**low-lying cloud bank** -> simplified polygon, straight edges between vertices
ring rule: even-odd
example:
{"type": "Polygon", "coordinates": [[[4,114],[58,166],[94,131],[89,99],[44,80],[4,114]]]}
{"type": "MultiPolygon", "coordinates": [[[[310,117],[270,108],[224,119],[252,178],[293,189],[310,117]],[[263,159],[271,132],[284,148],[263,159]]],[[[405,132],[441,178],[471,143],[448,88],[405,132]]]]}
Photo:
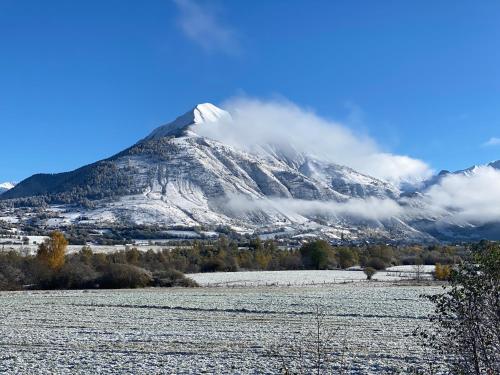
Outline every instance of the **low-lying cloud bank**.
{"type": "Polygon", "coordinates": [[[332,218],[348,218],[362,220],[381,221],[393,218],[400,218],[409,222],[413,219],[422,217],[433,218],[440,222],[458,225],[482,225],[492,223],[500,223],[500,171],[488,166],[476,168],[473,172],[465,174],[454,174],[446,176],[437,184],[431,187],[420,196],[406,200],[407,204],[403,205],[392,199],[369,198],[365,199],[351,199],[344,202],[273,198],[265,198],[251,199],[247,197],[234,195],[225,202],[226,206],[233,214],[240,215],[259,211],[275,213],[280,213],[292,219],[298,215],[305,217],[318,216],[332,218]]]}
{"type": "Polygon", "coordinates": [[[443,220],[460,225],[468,223],[480,225],[488,223],[500,222],[500,171],[494,168],[487,166],[475,168],[471,173],[464,174],[448,175],[441,180],[439,184],[431,187],[425,194],[425,201],[435,212],[450,212],[443,220]]]}
{"type": "Polygon", "coordinates": [[[278,212],[291,218],[297,215],[308,217],[313,216],[336,217],[347,217],[368,220],[382,220],[397,216],[402,213],[402,208],[398,203],[390,199],[369,198],[365,199],[352,199],[344,202],[275,198],[267,198],[253,199],[243,196],[234,195],[229,197],[226,203],[227,208],[237,215],[258,211],[270,212],[274,213],[278,212]]]}
{"type": "Polygon", "coordinates": [[[423,161],[403,155],[397,155],[383,151],[376,141],[365,135],[357,135],[345,125],[322,118],[313,112],[300,107],[288,101],[278,100],[265,101],[246,98],[236,98],[227,101],[223,107],[230,112],[232,117],[232,121],[224,121],[200,128],[198,132],[203,135],[237,147],[252,150],[266,144],[292,146],[296,151],[314,156],[322,160],[348,166],[360,172],[389,181],[397,185],[404,183],[418,183],[432,174],[430,167],[423,161]]]}

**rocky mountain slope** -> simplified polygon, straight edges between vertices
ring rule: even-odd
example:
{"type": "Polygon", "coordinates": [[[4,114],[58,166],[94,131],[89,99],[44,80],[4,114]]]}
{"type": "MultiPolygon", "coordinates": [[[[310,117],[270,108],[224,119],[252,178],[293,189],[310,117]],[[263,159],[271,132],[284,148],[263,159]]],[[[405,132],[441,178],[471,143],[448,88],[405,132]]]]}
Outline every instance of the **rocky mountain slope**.
{"type": "MultiPolygon", "coordinates": [[[[2,201],[22,201],[30,204],[49,205],[48,210],[56,213],[48,224],[59,225],[67,223],[92,223],[100,225],[117,222],[131,224],[159,224],[169,226],[229,226],[236,230],[247,232],[320,233],[328,237],[358,239],[369,238],[424,241],[433,240],[433,215],[401,213],[401,207],[418,207],[423,205],[419,199],[402,194],[399,188],[387,182],[359,173],[348,167],[319,160],[295,150],[292,146],[262,145],[254,152],[240,150],[200,135],[198,130],[219,121],[231,121],[230,114],[206,102],[197,106],[172,122],[156,129],[133,146],[109,158],[66,173],[33,175],[1,195],[2,201]]],[[[427,185],[438,183],[438,178],[427,185]]]]}

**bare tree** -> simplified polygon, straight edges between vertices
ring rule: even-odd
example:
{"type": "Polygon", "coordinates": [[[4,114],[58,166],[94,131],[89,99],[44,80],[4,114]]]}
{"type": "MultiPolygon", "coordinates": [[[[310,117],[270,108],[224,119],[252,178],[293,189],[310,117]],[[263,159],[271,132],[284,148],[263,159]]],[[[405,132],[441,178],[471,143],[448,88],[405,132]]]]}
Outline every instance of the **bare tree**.
{"type": "Polygon", "coordinates": [[[419,282],[423,279],[423,275],[425,270],[425,266],[423,264],[422,260],[419,258],[417,258],[415,262],[415,264],[412,268],[414,275],[415,280],[418,282],[419,282]]]}
{"type": "Polygon", "coordinates": [[[340,344],[335,342],[339,329],[328,326],[326,322],[326,315],[320,306],[316,305],[312,313],[313,319],[311,328],[305,332],[301,331],[297,336],[288,338],[283,340],[271,349],[270,355],[279,359],[280,373],[284,375],[291,375],[314,374],[318,375],[327,374],[346,374],[348,370],[348,359],[346,355],[348,349],[345,338],[340,344]],[[335,348],[340,346],[340,350],[335,348]]]}

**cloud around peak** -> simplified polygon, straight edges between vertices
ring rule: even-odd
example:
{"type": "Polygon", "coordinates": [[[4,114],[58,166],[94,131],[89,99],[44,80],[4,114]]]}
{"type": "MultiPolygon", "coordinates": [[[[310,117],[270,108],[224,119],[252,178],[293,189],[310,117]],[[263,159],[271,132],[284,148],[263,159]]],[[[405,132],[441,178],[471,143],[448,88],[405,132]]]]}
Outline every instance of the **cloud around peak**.
{"type": "Polygon", "coordinates": [[[250,149],[267,144],[291,146],[299,152],[313,156],[319,159],[350,167],[365,174],[392,182],[397,185],[404,183],[418,183],[432,174],[431,168],[423,161],[403,155],[397,155],[383,150],[374,139],[365,134],[357,134],[344,124],[321,117],[311,110],[303,108],[289,101],[283,99],[273,100],[262,100],[244,97],[238,97],[226,101],[223,106],[232,115],[232,120],[219,122],[199,129],[200,134],[240,148],[250,149]]]}

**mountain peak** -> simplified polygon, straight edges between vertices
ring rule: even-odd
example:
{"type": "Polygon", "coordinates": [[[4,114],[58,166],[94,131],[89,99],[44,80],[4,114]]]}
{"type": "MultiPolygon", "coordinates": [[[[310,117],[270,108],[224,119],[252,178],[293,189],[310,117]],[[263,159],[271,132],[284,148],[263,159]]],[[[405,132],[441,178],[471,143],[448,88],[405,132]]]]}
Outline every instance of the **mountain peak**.
{"type": "Polygon", "coordinates": [[[178,117],[173,121],[165,125],[163,125],[157,128],[148,136],[143,140],[147,140],[169,136],[176,136],[185,135],[188,130],[194,125],[217,122],[222,119],[226,119],[231,117],[229,113],[210,103],[202,103],[197,105],[189,111],[178,117]]]}
{"type": "Polygon", "coordinates": [[[487,165],[489,166],[496,169],[500,169],[500,160],[498,160],[496,161],[491,162],[487,165]]]}
{"type": "Polygon", "coordinates": [[[14,187],[15,185],[15,183],[9,182],[3,182],[5,183],[0,183],[0,188],[10,189],[14,187]]]}
{"type": "Polygon", "coordinates": [[[225,111],[210,103],[203,103],[198,105],[191,111],[193,114],[193,119],[195,124],[203,123],[208,122],[215,122],[229,115],[229,113],[225,111]]]}
{"type": "Polygon", "coordinates": [[[3,182],[5,183],[0,183],[0,194],[1,194],[15,187],[16,184],[11,182],[3,182]]]}

